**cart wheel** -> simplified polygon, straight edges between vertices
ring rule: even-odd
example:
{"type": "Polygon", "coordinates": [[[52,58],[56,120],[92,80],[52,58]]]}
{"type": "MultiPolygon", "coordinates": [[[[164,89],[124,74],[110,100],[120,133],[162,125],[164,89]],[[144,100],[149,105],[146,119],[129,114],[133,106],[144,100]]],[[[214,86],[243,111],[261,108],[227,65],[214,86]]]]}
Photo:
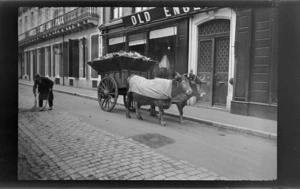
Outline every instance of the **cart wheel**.
{"type": "MultiPolygon", "coordinates": [[[[128,111],[135,112],[135,106],[133,101],[131,101],[130,105],[128,109],[130,110],[128,111]]],[[[127,108],[128,95],[127,97],[127,95],[123,95],[123,101],[126,108],[127,108]]]]}
{"type": "Polygon", "coordinates": [[[101,81],[99,84],[98,89],[98,101],[101,108],[105,111],[110,112],[114,107],[117,101],[118,97],[118,90],[116,81],[111,77],[109,76],[105,76],[101,81]]]}

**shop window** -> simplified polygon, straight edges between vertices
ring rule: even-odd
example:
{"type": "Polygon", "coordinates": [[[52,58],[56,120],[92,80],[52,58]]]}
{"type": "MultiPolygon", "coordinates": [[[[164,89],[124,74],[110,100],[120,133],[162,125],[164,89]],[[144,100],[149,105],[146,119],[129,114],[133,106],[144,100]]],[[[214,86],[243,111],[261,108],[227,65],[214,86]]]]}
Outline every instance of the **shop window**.
{"type": "Polygon", "coordinates": [[[128,36],[128,41],[129,41],[128,45],[129,47],[128,46],[129,51],[132,51],[140,53],[138,54],[146,55],[146,40],[147,36],[146,33],[136,33],[138,34],[133,34],[128,36]]]}
{"type": "Polygon", "coordinates": [[[149,53],[150,57],[151,58],[160,62],[159,65],[159,72],[154,74],[155,77],[168,78],[172,78],[175,70],[175,51],[176,37],[174,36],[171,36],[167,37],[151,39],[149,41],[149,49],[151,49],[149,53]]]}
{"type": "Polygon", "coordinates": [[[120,37],[110,38],[109,41],[108,53],[117,52],[122,50],[125,51],[125,42],[126,40],[124,36],[120,37]]]}
{"type": "Polygon", "coordinates": [[[146,45],[145,44],[141,44],[139,45],[129,46],[129,51],[136,52],[142,55],[145,55],[145,51],[146,45]]]}
{"type": "Polygon", "coordinates": [[[110,19],[116,19],[122,17],[122,13],[123,11],[122,7],[113,7],[112,10],[112,18],[110,19]]]}
{"type": "Polygon", "coordinates": [[[122,50],[125,51],[125,43],[121,43],[117,44],[111,45],[110,44],[108,52],[110,53],[114,52],[118,52],[122,50]]]}

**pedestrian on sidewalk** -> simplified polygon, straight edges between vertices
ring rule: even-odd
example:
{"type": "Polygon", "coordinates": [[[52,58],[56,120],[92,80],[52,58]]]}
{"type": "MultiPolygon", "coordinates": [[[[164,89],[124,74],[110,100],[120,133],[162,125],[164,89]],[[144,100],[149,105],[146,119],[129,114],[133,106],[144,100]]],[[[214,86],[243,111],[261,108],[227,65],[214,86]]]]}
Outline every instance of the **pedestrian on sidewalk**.
{"type": "Polygon", "coordinates": [[[36,97],[36,88],[38,88],[39,97],[38,95],[39,102],[39,106],[40,110],[44,110],[43,105],[43,100],[48,100],[49,106],[49,110],[52,110],[54,96],[53,95],[52,89],[54,84],[54,82],[50,79],[46,77],[43,77],[38,74],[34,76],[34,79],[33,92],[36,97]]]}

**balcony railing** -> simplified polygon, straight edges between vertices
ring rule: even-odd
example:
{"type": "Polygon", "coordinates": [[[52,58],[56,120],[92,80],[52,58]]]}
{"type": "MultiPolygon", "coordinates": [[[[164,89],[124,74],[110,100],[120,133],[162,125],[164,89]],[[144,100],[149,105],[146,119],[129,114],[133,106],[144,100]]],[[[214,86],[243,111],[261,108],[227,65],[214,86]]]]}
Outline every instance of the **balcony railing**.
{"type": "Polygon", "coordinates": [[[43,38],[50,36],[53,34],[61,33],[62,31],[66,31],[80,25],[96,25],[98,24],[99,16],[97,12],[97,8],[93,7],[81,7],[76,9],[75,9],[63,15],[57,17],[38,26],[24,33],[19,35],[19,43],[28,43],[28,41],[36,41],[41,35],[45,35],[44,36],[43,38]],[[82,24],[78,23],[82,22],[82,24]]]}

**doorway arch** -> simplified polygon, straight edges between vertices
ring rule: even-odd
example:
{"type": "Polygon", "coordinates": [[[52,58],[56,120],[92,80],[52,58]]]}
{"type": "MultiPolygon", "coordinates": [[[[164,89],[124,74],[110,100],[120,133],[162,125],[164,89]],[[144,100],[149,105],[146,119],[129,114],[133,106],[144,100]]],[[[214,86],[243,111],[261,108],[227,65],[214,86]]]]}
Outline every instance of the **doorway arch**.
{"type": "MultiPolygon", "coordinates": [[[[195,74],[198,74],[198,56],[200,45],[199,47],[199,43],[200,37],[199,39],[200,32],[199,27],[204,26],[208,23],[212,23],[216,21],[215,23],[222,20],[227,20],[229,23],[229,35],[227,35],[229,38],[229,44],[228,48],[229,52],[228,57],[228,80],[234,77],[234,68],[235,70],[234,61],[235,38],[236,26],[236,14],[234,10],[230,8],[222,8],[217,10],[201,13],[194,15],[192,19],[190,19],[189,28],[189,38],[191,39],[189,45],[189,71],[195,74]]],[[[223,109],[230,110],[231,102],[233,94],[233,85],[229,84],[227,80],[227,90],[226,105],[221,106],[223,109]]],[[[200,99],[198,99],[192,97],[188,102],[189,105],[204,105],[196,102],[200,99]]],[[[224,41],[219,41],[216,43],[224,43],[224,41]]],[[[228,23],[227,25],[226,27],[228,27],[228,23]]]]}
{"type": "Polygon", "coordinates": [[[202,98],[197,97],[196,101],[200,104],[210,106],[215,106],[225,108],[227,103],[228,83],[229,52],[230,36],[230,20],[226,19],[215,19],[204,23],[198,26],[198,48],[197,71],[197,75],[205,81],[202,87],[205,94],[202,98]]]}

